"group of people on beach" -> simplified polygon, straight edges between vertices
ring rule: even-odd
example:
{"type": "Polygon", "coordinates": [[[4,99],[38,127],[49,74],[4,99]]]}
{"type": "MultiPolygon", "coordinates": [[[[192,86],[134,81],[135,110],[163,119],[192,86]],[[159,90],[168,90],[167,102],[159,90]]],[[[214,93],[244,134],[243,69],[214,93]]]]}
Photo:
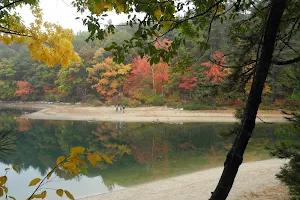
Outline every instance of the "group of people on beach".
{"type": "Polygon", "coordinates": [[[121,104],[117,104],[116,107],[116,111],[117,113],[119,109],[120,111],[120,112],[124,113],[125,111],[125,106],[121,104]]]}

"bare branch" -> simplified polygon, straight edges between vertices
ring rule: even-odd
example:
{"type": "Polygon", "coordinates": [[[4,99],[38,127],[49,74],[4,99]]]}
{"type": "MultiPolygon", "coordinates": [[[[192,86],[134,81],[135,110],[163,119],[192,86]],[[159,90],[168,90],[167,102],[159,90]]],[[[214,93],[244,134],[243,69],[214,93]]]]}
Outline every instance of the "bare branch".
{"type": "Polygon", "coordinates": [[[299,57],[292,59],[283,61],[281,60],[273,60],[272,63],[274,63],[276,65],[286,65],[295,63],[300,61],[300,55],[299,57]]]}

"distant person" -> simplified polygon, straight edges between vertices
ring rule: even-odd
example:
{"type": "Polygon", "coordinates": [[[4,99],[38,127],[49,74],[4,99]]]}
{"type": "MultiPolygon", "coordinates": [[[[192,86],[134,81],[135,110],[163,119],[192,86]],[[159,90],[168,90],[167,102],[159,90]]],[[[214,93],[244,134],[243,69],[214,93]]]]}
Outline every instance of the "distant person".
{"type": "Polygon", "coordinates": [[[117,103],[116,108],[116,112],[118,112],[119,105],[117,103]]]}
{"type": "Polygon", "coordinates": [[[123,113],[125,112],[125,105],[122,105],[123,113]]]}

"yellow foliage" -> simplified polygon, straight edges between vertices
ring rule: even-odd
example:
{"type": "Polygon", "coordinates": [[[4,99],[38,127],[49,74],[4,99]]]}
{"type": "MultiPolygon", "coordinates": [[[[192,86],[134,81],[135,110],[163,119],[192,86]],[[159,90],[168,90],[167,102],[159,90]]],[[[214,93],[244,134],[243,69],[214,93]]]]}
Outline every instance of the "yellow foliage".
{"type": "Polygon", "coordinates": [[[36,178],[34,179],[30,182],[29,186],[33,186],[40,182],[42,180],[40,178],[36,178]]]}
{"type": "Polygon", "coordinates": [[[8,192],[8,188],[5,186],[1,186],[1,187],[5,192],[6,194],[8,192]]]}
{"type": "Polygon", "coordinates": [[[56,163],[58,165],[59,165],[65,160],[65,156],[61,156],[57,158],[56,163]]]}
{"type": "Polygon", "coordinates": [[[56,24],[45,22],[43,22],[43,15],[41,9],[37,6],[33,6],[35,7],[31,7],[31,12],[35,18],[35,22],[30,24],[28,28],[18,19],[12,14],[7,22],[0,23],[3,28],[0,29],[5,29],[14,30],[14,32],[8,33],[0,33],[0,40],[6,44],[17,43],[23,44],[27,42],[28,44],[28,48],[30,51],[30,57],[39,61],[40,62],[45,62],[49,66],[60,65],[64,66],[68,66],[75,62],[80,62],[81,60],[77,53],[75,51],[73,47],[72,42],[75,38],[71,29],[64,29],[60,26],[56,24]],[[15,31],[19,34],[14,34],[15,31]]]}
{"type": "Polygon", "coordinates": [[[64,191],[66,195],[69,199],[74,200],[74,199],[73,195],[68,191],[66,190],[64,191]]]}
{"type": "Polygon", "coordinates": [[[97,162],[102,160],[102,159],[98,154],[94,153],[93,154],[89,154],[88,153],[87,158],[92,165],[95,166],[96,166],[97,162]]]}
{"type": "Polygon", "coordinates": [[[7,196],[11,199],[16,200],[16,198],[11,196],[7,196]]]}
{"type": "Polygon", "coordinates": [[[47,179],[50,179],[51,175],[54,173],[55,169],[51,170],[47,175],[47,179]]]}
{"type": "Polygon", "coordinates": [[[81,154],[85,151],[85,148],[80,146],[75,147],[71,148],[70,153],[71,151],[71,157],[76,155],[81,154]]]}
{"type": "Polygon", "coordinates": [[[109,101],[113,95],[114,95],[118,92],[118,88],[123,84],[124,80],[124,76],[129,73],[131,69],[131,65],[118,64],[113,62],[112,58],[108,57],[103,62],[95,64],[90,68],[87,69],[88,72],[88,76],[87,80],[88,82],[93,84],[91,88],[95,88],[102,98],[106,100],[107,101],[109,101]]]}
{"type": "Polygon", "coordinates": [[[154,13],[154,17],[155,15],[156,20],[159,20],[161,16],[161,14],[162,14],[160,9],[156,10],[154,13]]]}
{"type": "Polygon", "coordinates": [[[101,156],[107,163],[112,164],[112,160],[107,156],[103,154],[101,156]]]}
{"type": "Polygon", "coordinates": [[[1,198],[4,194],[2,187],[1,189],[0,187],[0,196],[1,198]]]}
{"type": "Polygon", "coordinates": [[[57,191],[56,189],[56,194],[61,197],[63,196],[63,190],[62,189],[58,189],[57,191]]]}
{"type": "Polygon", "coordinates": [[[39,198],[44,199],[46,197],[47,193],[46,191],[41,192],[43,193],[38,194],[34,194],[31,196],[32,197],[28,199],[31,200],[29,199],[39,198]]]}
{"type": "Polygon", "coordinates": [[[13,165],[12,167],[14,171],[18,173],[19,172],[16,166],[17,165],[13,165]]]}
{"type": "Polygon", "coordinates": [[[4,185],[6,183],[7,179],[7,177],[6,176],[2,176],[1,178],[0,176],[0,186],[4,185]]]}

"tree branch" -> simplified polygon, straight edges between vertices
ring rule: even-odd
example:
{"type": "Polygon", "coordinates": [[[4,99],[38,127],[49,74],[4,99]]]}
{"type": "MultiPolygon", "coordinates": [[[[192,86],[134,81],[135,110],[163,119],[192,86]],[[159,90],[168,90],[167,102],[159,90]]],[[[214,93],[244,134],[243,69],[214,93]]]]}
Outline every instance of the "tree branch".
{"type": "Polygon", "coordinates": [[[293,59],[283,61],[281,60],[273,60],[272,63],[276,65],[286,65],[295,63],[300,61],[300,56],[298,57],[297,57],[293,59]]]}
{"type": "Polygon", "coordinates": [[[23,1],[25,0],[17,0],[15,1],[14,1],[1,7],[0,6],[0,10],[4,9],[5,8],[12,6],[12,5],[23,1]]]}

